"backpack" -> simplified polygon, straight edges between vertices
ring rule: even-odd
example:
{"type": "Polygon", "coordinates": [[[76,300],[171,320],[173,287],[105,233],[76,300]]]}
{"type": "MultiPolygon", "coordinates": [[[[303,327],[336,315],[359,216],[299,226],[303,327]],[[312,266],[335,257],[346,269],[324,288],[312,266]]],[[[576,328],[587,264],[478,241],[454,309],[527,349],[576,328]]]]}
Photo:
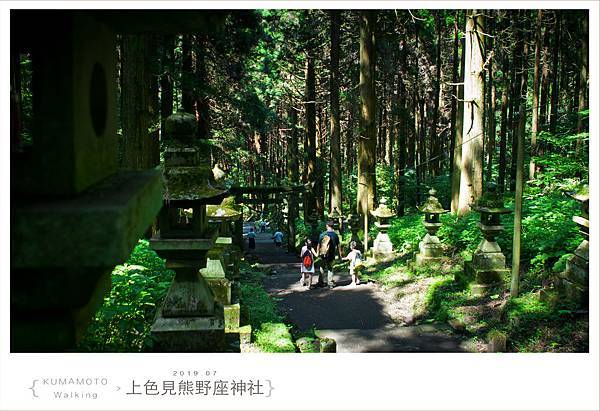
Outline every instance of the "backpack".
{"type": "Polygon", "coordinates": [[[319,253],[321,257],[331,259],[334,255],[335,250],[335,246],[333,238],[328,234],[325,234],[321,240],[319,248],[319,253]]]}
{"type": "Polygon", "coordinates": [[[313,265],[313,257],[311,251],[307,249],[302,256],[302,263],[306,270],[310,269],[313,265]]]}

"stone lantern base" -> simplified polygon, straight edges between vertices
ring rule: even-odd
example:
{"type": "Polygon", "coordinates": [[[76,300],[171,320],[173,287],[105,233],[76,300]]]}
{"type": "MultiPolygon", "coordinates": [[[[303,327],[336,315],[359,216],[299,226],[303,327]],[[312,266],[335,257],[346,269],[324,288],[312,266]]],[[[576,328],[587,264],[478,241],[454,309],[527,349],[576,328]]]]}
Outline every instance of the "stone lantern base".
{"type": "Polygon", "coordinates": [[[165,317],[161,309],[158,313],[155,322],[152,327],[151,331],[155,341],[155,351],[166,352],[218,352],[226,350],[225,326],[223,307],[217,304],[215,307],[215,315],[211,316],[183,317],[165,317]]]}
{"type": "Polygon", "coordinates": [[[438,237],[427,234],[419,244],[419,251],[415,257],[415,265],[419,267],[433,263],[439,263],[443,256],[443,250],[442,245],[438,237]]]}
{"type": "Polygon", "coordinates": [[[540,292],[540,300],[550,303],[556,303],[558,300],[573,303],[579,307],[587,308],[589,305],[589,242],[585,239],[575,251],[573,255],[567,261],[565,271],[558,274],[554,281],[554,287],[550,289],[545,289],[540,292]]]}
{"type": "Polygon", "coordinates": [[[503,284],[504,280],[510,275],[510,269],[506,269],[506,259],[496,241],[493,242],[483,239],[473,255],[472,261],[465,262],[464,267],[464,272],[458,274],[457,280],[471,282],[471,293],[477,296],[485,295],[490,288],[503,284]]]}
{"type": "Polygon", "coordinates": [[[393,245],[391,241],[387,232],[389,225],[383,225],[378,223],[374,223],[379,230],[378,234],[374,241],[372,250],[374,258],[385,258],[391,256],[393,253],[393,245]]]}
{"type": "Polygon", "coordinates": [[[239,276],[239,270],[236,277],[235,265],[232,261],[234,253],[232,254],[228,244],[227,238],[220,237],[217,241],[216,245],[207,254],[207,264],[205,268],[200,269],[199,275],[205,279],[213,293],[217,302],[223,305],[225,314],[225,333],[232,333],[238,332],[240,325],[240,306],[239,301],[240,289],[238,280],[239,276]]]}

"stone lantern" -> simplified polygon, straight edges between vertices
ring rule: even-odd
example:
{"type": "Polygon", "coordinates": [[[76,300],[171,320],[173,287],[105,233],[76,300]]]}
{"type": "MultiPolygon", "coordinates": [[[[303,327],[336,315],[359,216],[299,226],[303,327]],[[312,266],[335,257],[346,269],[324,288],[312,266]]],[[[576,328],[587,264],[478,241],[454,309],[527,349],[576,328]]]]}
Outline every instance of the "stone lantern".
{"type": "Polygon", "coordinates": [[[419,211],[425,214],[423,224],[427,230],[427,234],[419,244],[419,253],[417,253],[415,262],[417,266],[422,266],[428,263],[439,262],[443,256],[442,246],[436,234],[441,226],[440,215],[449,212],[443,208],[436,197],[437,191],[432,188],[429,192],[429,197],[419,209],[419,211]]]}
{"type": "Polygon", "coordinates": [[[158,255],[167,260],[166,267],[175,271],[175,277],[170,287],[151,331],[156,341],[156,348],[160,351],[175,351],[200,352],[224,350],[224,322],[223,306],[215,301],[214,294],[204,278],[199,274],[199,270],[206,265],[206,254],[213,246],[217,237],[217,230],[209,228],[206,210],[206,204],[219,204],[228,192],[216,186],[210,165],[209,150],[196,137],[196,116],[179,111],[165,120],[164,158],[163,177],[165,186],[163,207],[159,215],[159,232],[150,241],[150,246],[158,255]]]}
{"type": "Polygon", "coordinates": [[[491,288],[502,284],[504,280],[510,273],[510,269],[506,269],[506,258],[496,240],[496,238],[504,229],[500,220],[501,215],[510,213],[511,210],[503,206],[503,202],[500,194],[496,192],[496,185],[490,184],[487,191],[478,202],[476,205],[472,205],[472,209],[480,213],[480,222],[478,222],[478,226],[484,238],[481,241],[473,255],[472,261],[466,261],[464,267],[464,273],[462,273],[462,280],[472,281],[471,288],[471,292],[475,295],[483,295],[491,288]]]}
{"type": "Polygon", "coordinates": [[[219,225],[219,234],[212,249],[208,251],[207,256],[206,267],[199,270],[202,276],[206,280],[214,294],[217,302],[224,305],[225,327],[225,332],[235,332],[239,331],[240,311],[239,298],[240,294],[239,271],[239,260],[241,256],[241,250],[233,244],[230,224],[242,218],[240,213],[233,197],[228,197],[223,200],[220,205],[207,205],[207,211],[210,221],[219,225]]]}
{"type": "Polygon", "coordinates": [[[318,228],[319,221],[318,218],[318,214],[314,210],[308,217],[308,221],[307,221],[311,228],[310,238],[315,246],[318,242],[319,235],[318,228]]]}
{"type": "Polygon", "coordinates": [[[377,218],[377,222],[375,224],[378,230],[378,234],[374,241],[373,250],[373,257],[389,257],[393,252],[393,246],[387,233],[390,226],[389,219],[395,216],[395,213],[389,209],[386,203],[387,201],[385,197],[382,197],[379,205],[376,210],[371,210],[370,214],[377,218]]]}
{"type": "Polygon", "coordinates": [[[552,300],[551,295],[558,293],[558,297],[564,301],[574,303],[577,307],[586,308],[589,306],[589,189],[587,185],[576,192],[569,195],[581,203],[581,215],[572,218],[575,223],[580,227],[580,232],[584,238],[571,257],[567,261],[565,270],[559,274],[554,280],[554,293],[549,290],[542,290],[540,297],[547,302],[552,300]]]}
{"type": "Polygon", "coordinates": [[[363,244],[359,237],[358,232],[360,228],[360,223],[361,223],[359,215],[355,214],[349,214],[346,220],[346,225],[347,223],[351,232],[351,242],[355,241],[358,249],[363,249],[363,244]]]}
{"type": "Polygon", "coordinates": [[[332,211],[328,214],[328,218],[333,222],[333,227],[336,232],[341,235],[341,220],[342,216],[337,207],[334,207],[332,211]]]}

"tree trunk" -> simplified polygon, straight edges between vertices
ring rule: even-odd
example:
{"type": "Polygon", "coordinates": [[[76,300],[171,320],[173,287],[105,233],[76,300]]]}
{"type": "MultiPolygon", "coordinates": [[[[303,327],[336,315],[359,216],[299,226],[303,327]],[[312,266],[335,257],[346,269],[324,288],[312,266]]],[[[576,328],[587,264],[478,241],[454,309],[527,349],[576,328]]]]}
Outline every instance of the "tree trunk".
{"type": "Polygon", "coordinates": [[[539,109],[538,105],[539,101],[539,71],[541,47],[541,34],[542,10],[540,9],[537,14],[537,20],[535,38],[535,56],[533,84],[532,121],[531,151],[531,155],[529,167],[529,179],[535,179],[535,156],[537,156],[537,135],[539,124],[538,115],[539,109]]]}
{"type": "Polygon", "coordinates": [[[471,10],[467,17],[465,51],[466,49],[465,66],[464,98],[463,137],[465,141],[462,147],[462,163],[458,214],[463,215],[469,211],[470,205],[479,199],[482,193],[482,181],[483,127],[484,80],[483,63],[483,34],[484,30],[483,17],[479,10],[471,10]]]}
{"type": "Polygon", "coordinates": [[[192,114],[193,112],[193,76],[192,53],[192,40],[191,35],[182,35],[182,64],[181,81],[182,107],[185,112],[192,114]]]}
{"type": "MultiPolygon", "coordinates": [[[[519,117],[518,126],[517,165],[516,170],[515,191],[514,223],[512,257],[512,265],[511,284],[510,291],[511,297],[517,297],[519,292],[520,261],[521,251],[522,202],[523,198],[524,174],[524,156],[525,134],[527,96],[527,83],[528,69],[527,65],[528,47],[528,43],[525,38],[522,44],[522,55],[521,78],[519,95],[519,117]]],[[[525,34],[526,25],[524,19],[523,28],[525,34]]]]}
{"type": "Polygon", "coordinates": [[[505,190],[506,173],[507,161],[506,157],[507,151],[507,134],[509,98],[508,96],[510,89],[509,64],[508,57],[506,57],[503,66],[503,84],[502,99],[501,114],[500,137],[499,162],[498,191],[503,194],[505,190]]]}
{"type": "Polygon", "coordinates": [[[173,91],[173,78],[174,58],[175,37],[172,35],[167,35],[162,38],[163,42],[162,47],[162,72],[160,84],[161,92],[160,108],[161,114],[161,124],[160,128],[161,132],[161,140],[163,137],[165,120],[173,113],[173,106],[174,100],[173,91]]]}
{"type": "MultiPolygon", "coordinates": [[[[376,121],[377,116],[375,90],[375,37],[374,30],[376,23],[376,12],[372,10],[360,11],[360,91],[361,101],[360,134],[358,153],[358,170],[357,211],[363,216],[364,228],[368,228],[366,223],[369,217],[369,211],[374,209],[376,146],[376,140],[377,136],[376,121]]],[[[365,251],[368,250],[368,241],[365,241],[365,251]]],[[[367,238],[368,230],[364,231],[365,238],[367,238]]]]}
{"type": "Polygon", "coordinates": [[[432,141],[430,154],[431,158],[431,175],[434,177],[440,175],[441,147],[441,138],[438,134],[439,104],[440,96],[441,70],[442,63],[441,59],[442,37],[441,10],[437,10],[435,14],[435,27],[437,34],[436,57],[436,75],[434,81],[434,86],[432,118],[431,124],[430,139],[432,141]]]}
{"type": "Polygon", "coordinates": [[[208,87],[208,81],[206,65],[206,40],[205,36],[196,35],[196,77],[198,86],[195,91],[195,105],[198,128],[198,137],[201,139],[208,139],[210,136],[210,109],[208,95],[207,91],[208,87]]]}
{"type": "MultiPolygon", "coordinates": [[[[588,107],[588,97],[587,99],[588,65],[589,60],[588,53],[588,43],[589,21],[589,12],[584,9],[584,16],[582,24],[580,59],[579,89],[578,110],[577,133],[583,132],[585,128],[584,116],[580,113],[588,107]]],[[[576,151],[578,152],[581,150],[582,142],[581,138],[578,138],[577,142],[576,151]]]]}
{"type": "Polygon", "coordinates": [[[408,129],[408,125],[406,101],[406,90],[404,84],[404,80],[406,76],[406,44],[403,39],[400,44],[400,69],[398,75],[398,113],[397,130],[396,137],[398,158],[397,197],[398,203],[397,210],[398,216],[404,216],[406,199],[405,190],[406,149],[406,142],[408,129]]]}
{"type": "Polygon", "coordinates": [[[312,186],[305,195],[305,200],[304,217],[306,222],[309,215],[316,211],[316,197],[315,193],[316,175],[316,108],[315,101],[316,97],[315,86],[315,77],[313,57],[307,54],[305,73],[305,110],[306,116],[305,153],[305,165],[306,181],[312,186]]]}
{"type": "Polygon", "coordinates": [[[552,134],[556,133],[558,111],[559,85],[559,54],[561,30],[561,21],[562,15],[560,10],[555,10],[554,42],[553,47],[553,56],[552,91],[551,96],[549,130],[552,134]]]}
{"type": "Polygon", "coordinates": [[[550,71],[548,62],[549,58],[549,42],[550,34],[548,28],[545,26],[544,33],[544,38],[543,51],[541,54],[541,59],[543,60],[542,67],[541,82],[540,101],[538,126],[545,126],[548,122],[548,100],[550,71]]]}
{"type": "MultiPolygon", "coordinates": [[[[494,72],[496,67],[495,63],[494,46],[495,46],[493,38],[489,38],[489,49],[488,54],[491,53],[491,58],[488,64],[488,94],[487,117],[488,122],[487,129],[488,136],[487,141],[486,177],[486,182],[491,182],[492,178],[492,166],[496,143],[496,89],[494,81],[494,72]]],[[[495,19],[491,18],[488,34],[494,35],[495,27],[495,19]]]]}
{"type": "Polygon", "coordinates": [[[331,156],[329,173],[330,177],[330,211],[336,208],[342,214],[342,186],[341,163],[340,134],[339,91],[339,59],[340,37],[340,10],[332,10],[330,15],[331,19],[331,50],[330,73],[330,107],[331,112],[330,121],[330,158],[331,156]]]}
{"type": "Polygon", "coordinates": [[[452,137],[450,154],[452,162],[451,167],[451,213],[457,213],[459,203],[462,160],[463,107],[464,85],[457,85],[458,82],[464,82],[464,60],[465,56],[464,39],[462,42],[462,52],[460,55],[461,60],[460,67],[460,75],[459,72],[459,17],[462,13],[457,10],[455,13],[454,34],[454,55],[453,69],[454,97],[452,99],[452,137]]]}
{"type": "Polygon", "coordinates": [[[159,162],[159,153],[158,130],[152,130],[153,123],[157,118],[157,98],[158,94],[156,80],[157,69],[156,58],[156,38],[150,35],[123,35],[122,83],[128,85],[122,89],[122,111],[121,115],[123,132],[122,139],[122,154],[120,167],[124,169],[140,170],[155,167],[159,162]]]}
{"type": "MultiPolygon", "coordinates": [[[[290,124],[289,125],[290,130],[286,149],[287,167],[287,177],[291,185],[295,185],[299,183],[298,160],[298,134],[296,126],[297,122],[297,113],[295,108],[291,107],[289,111],[290,124]]],[[[292,195],[288,197],[288,219],[287,217],[288,233],[287,241],[288,243],[288,252],[295,252],[295,246],[296,232],[295,221],[298,216],[298,205],[296,196],[292,195]]]]}
{"type": "MultiPolygon", "coordinates": [[[[519,124],[515,114],[518,108],[519,102],[519,97],[518,72],[522,64],[522,52],[523,33],[517,28],[515,28],[515,42],[513,50],[513,69],[512,98],[510,99],[511,103],[512,111],[510,116],[512,137],[511,152],[510,177],[510,189],[513,193],[515,189],[517,158],[516,152],[518,144],[518,130],[519,124]]],[[[519,24],[525,17],[520,9],[519,11],[515,11],[517,22],[512,23],[515,25],[519,24]]]]}

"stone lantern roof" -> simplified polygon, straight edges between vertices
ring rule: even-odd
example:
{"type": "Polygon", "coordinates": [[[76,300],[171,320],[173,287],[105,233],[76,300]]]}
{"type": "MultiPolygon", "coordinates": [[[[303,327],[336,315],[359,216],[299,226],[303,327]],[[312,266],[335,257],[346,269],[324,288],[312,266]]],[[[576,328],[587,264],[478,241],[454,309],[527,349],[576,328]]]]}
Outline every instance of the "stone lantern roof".
{"type": "Polygon", "coordinates": [[[441,214],[446,213],[449,211],[444,209],[439,201],[436,197],[437,191],[433,188],[429,190],[429,196],[425,202],[418,208],[419,211],[426,214],[441,214]]]}
{"type": "Polygon", "coordinates": [[[498,192],[496,184],[490,182],[487,186],[487,190],[483,193],[480,199],[474,204],[470,207],[474,210],[481,213],[492,214],[507,214],[511,212],[511,210],[505,207],[503,201],[501,193],[498,192]]]}
{"type": "Polygon", "coordinates": [[[237,209],[239,208],[235,203],[235,198],[231,196],[226,198],[222,201],[220,205],[207,205],[207,213],[210,219],[211,218],[226,220],[236,220],[241,217],[241,212],[237,209]]]}
{"type": "Polygon", "coordinates": [[[395,216],[396,215],[393,211],[389,209],[386,203],[387,203],[387,199],[383,196],[380,200],[379,206],[375,210],[371,210],[370,213],[374,216],[378,218],[390,218],[395,216]]]}

